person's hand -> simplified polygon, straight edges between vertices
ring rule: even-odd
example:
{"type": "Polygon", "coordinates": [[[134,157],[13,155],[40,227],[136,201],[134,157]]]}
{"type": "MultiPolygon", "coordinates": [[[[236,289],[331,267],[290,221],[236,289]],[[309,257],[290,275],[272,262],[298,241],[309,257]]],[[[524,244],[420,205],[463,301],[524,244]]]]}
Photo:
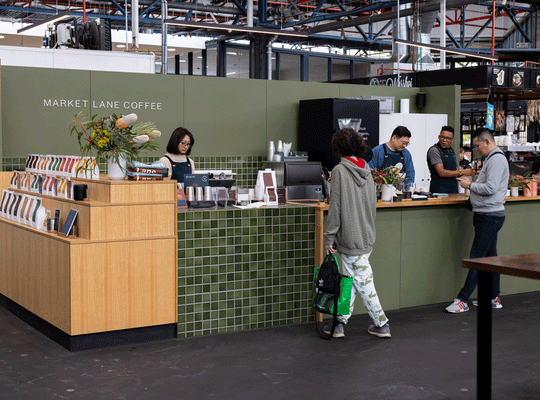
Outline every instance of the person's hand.
{"type": "Polygon", "coordinates": [[[327,180],[324,174],[321,174],[321,176],[323,179],[324,180],[327,182],[330,182],[331,178],[331,175],[328,176],[328,178],[327,180]]]}
{"type": "Polygon", "coordinates": [[[471,183],[469,179],[465,178],[456,178],[460,184],[461,187],[466,189],[469,188],[470,183],[471,183]]]}
{"type": "Polygon", "coordinates": [[[336,253],[337,250],[332,247],[331,245],[327,245],[326,248],[326,252],[328,256],[328,254],[332,254],[336,253]]]}
{"type": "Polygon", "coordinates": [[[470,167],[462,170],[461,169],[462,175],[467,176],[474,176],[476,175],[476,171],[470,167]]]}

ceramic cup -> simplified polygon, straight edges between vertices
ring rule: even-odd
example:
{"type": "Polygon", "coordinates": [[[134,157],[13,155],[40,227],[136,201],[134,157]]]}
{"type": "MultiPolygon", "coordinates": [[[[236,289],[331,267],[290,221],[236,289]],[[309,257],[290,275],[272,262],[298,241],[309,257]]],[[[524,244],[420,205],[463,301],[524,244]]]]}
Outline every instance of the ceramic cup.
{"type": "Polygon", "coordinates": [[[74,200],[79,201],[80,201],[84,200],[87,196],[87,185],[85,184],[77,184],[73,186],[73,196],[74,200]]]}

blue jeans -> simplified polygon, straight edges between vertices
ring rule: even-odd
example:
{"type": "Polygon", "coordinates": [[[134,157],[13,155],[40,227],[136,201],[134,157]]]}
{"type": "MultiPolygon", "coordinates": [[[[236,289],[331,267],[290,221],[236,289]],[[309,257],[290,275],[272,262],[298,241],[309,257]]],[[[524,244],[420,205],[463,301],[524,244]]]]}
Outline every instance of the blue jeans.
{"type": "MultiPolygon", "coordinates": [[[[506,217],[499,217],[484,213],[474,213],[473,218],[473,225],[475,230],[475,234],[470,253],[470,258],[477,258],[497,256],[497,240],[498,232],[502,227],[506,217]]],[[[457,298],[466,303],[475,289],[478,283],[478,271],[474,269],[469,270],[465,283],[458,295],[457,298]]],[[[493,273],[492,288],[492,299],[498,298],[500,292],[500,274],[493,273]]]]}

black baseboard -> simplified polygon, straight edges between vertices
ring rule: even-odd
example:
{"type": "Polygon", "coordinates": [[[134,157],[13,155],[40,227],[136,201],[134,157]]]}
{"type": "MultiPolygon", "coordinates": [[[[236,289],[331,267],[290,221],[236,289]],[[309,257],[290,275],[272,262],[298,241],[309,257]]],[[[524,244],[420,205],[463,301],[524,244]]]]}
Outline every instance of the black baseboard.
{"type": "Polygon", "coordinates": [[[177,337],[177,323],[121,330],[71,336],[3,295],[0,293],[0,305],[23,321],[70,351],[75,351],[114,346],[152,341],[175,338],[177,337]]]}

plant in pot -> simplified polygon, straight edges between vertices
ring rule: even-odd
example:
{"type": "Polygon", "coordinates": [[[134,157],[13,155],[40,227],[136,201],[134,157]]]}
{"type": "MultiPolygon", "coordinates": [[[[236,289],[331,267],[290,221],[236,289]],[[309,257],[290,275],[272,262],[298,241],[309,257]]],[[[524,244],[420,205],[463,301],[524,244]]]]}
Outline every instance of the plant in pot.
{"type": "Polygon", "coordinates": [[[521,175],[514,174],[509,176],[509,180],[508,187],[510,188],[512,197],[518,197],[519,195],[519,189],[529,189],[529,185],[530,181],[523,176],[521,175]]]}
{"type": "Polygon", "coordinates": [[[531,175],[533,175],[533,171],[529,171],[523,175],[523,180],[526,184],[526,187],[523,187],[523,193],[525,197],[530,197],[537,196],[537,183],[536,179],[531,175]]]}
{"type": "Polygon", "coordinates": [[[386,168],[382,170],[373,170],[373,179],[376,184],[381,186],[381,199],[384,201],[392,201],[393,194],[394,190],[394,185],[397,185],[403,183],[405,178],[403,173],[401,173],[399,169],[393,166],[386,168]]]}
{"type": "Polygon", "coordinates": [[[137,114],[130,114],[120,117],[114,114],[110,116],[97,119],[97,115],[90,116],[84,111],[77,114],[70,125],[70,135],[76,134],[83,157],[88,156],[95,150],[97,159],[105,160],[108,164],[108,174],[110,179],[124,179],[127,171],[127,163],[138,158],[140,153],[157,149],[159,145],[154,139],[161,135],[153,122],[145,122],[134,125],[137,120],[137,114]]]}

